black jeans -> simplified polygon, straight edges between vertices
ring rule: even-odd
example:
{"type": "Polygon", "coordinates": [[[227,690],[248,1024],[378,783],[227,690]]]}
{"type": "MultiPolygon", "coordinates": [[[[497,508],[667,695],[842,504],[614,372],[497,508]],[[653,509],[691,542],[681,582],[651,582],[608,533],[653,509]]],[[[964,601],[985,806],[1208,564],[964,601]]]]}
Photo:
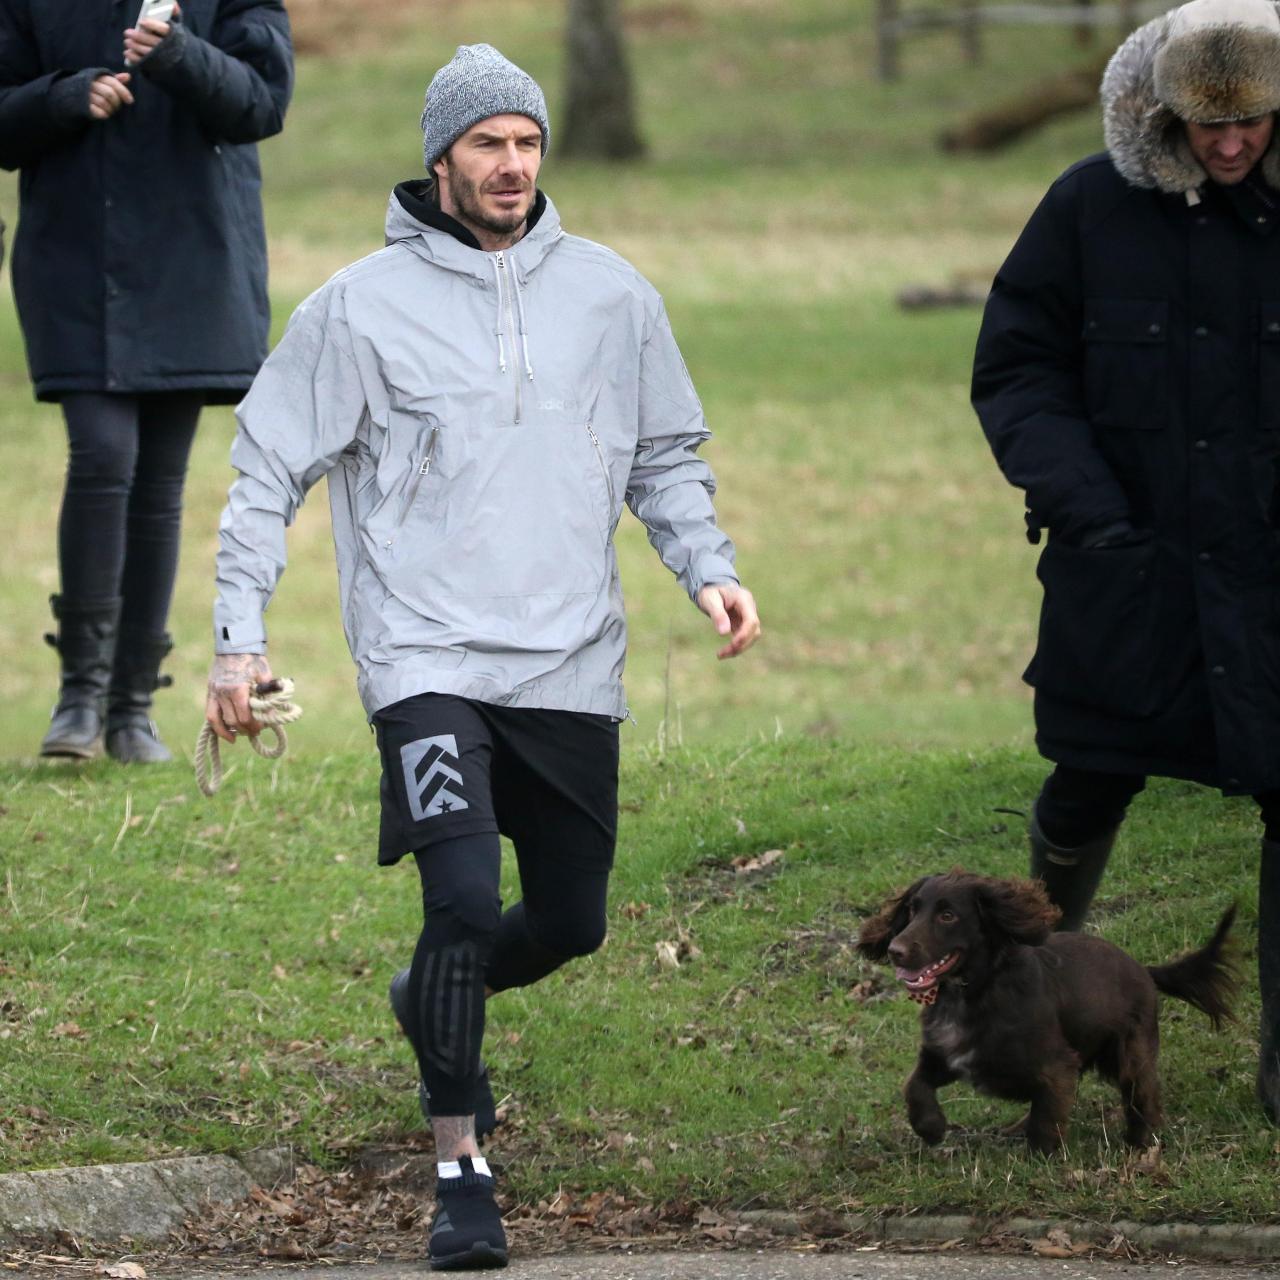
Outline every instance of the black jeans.
{"type": "Polygon", "coordinates": [[[183,392],[140,395],[69,393],[61,401],[70,446],[66,482],[58,529],[59,568],[63,598],[75,604],[105,603],[122,597],[121,625],[142,633],[157,634],[164,631],[177,570],[181,526],[182,496],[189,456],[203,400],[200,393],[183,392]]]}
{"type": "MultiPolygon", "coordinates": [[[[1036,805],[1036,815],[1042,832],[1051,843],[1065,849],[1077,848],[1114,829],[1123,821],[1130,801],[1146,786],[1144,775],[1117,774],[1078,769],[1059,764],[1047,779],[1036,805]]],[[[1267,840],[1280,840],[1280,791],[1255,794],[1267,840]]]]}

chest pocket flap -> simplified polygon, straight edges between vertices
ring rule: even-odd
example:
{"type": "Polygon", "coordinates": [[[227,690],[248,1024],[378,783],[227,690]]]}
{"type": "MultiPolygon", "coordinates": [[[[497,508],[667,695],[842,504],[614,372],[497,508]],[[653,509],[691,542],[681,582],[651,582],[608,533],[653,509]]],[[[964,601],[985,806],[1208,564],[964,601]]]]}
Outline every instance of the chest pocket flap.
{"type": "Polygon", "coordinates": [[[1171,386],[1169,363],[1169,302],[1164,300],[1106,298],[1085,300],[1082,338],[1084,342],[1084,389],[1089,420],[1097,427],[1155,430],[1167,427],[1171,386]]]}

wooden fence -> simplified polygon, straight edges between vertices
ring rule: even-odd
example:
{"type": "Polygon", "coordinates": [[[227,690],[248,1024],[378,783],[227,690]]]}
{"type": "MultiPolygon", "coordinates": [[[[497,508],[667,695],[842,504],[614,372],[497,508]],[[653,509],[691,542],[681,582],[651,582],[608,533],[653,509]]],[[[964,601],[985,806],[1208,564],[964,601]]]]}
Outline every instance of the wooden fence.
{"type": "Polygon", "coordinates": [[[900,0],[877,0],[876,23],[877,51],[877,73],[881,80],[895,80],[901,75],[900,48],[904,36],[927,31],[956,30],[964,58],[973,65],[982,61],[982,36],[984,27],[996,25],[1052,25],[1073,27],[1079,44],[1090,44],[1096,27],[1108,27],[1124,33],[1171,7],[1167,0],[1118,0],[1114,3],[1096,4],[1088,0],[1073,0],[1063,3],[980,3],[976,0],[954,0],[946,7],[903,7],[900,0]]]}

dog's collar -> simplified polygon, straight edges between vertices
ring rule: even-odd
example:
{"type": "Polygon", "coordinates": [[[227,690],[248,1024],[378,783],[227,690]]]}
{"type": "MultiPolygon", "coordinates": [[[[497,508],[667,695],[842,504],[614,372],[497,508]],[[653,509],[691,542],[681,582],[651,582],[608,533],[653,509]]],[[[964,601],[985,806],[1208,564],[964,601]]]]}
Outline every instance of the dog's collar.
{"type": "Polygon", "coordinates": [[[922,992],[907,991],[907,994],[911,1000],[923,1006],[928,1006],[934,1004],[938,997],[940,990],[940,985],[936,984],[922,992]]]}

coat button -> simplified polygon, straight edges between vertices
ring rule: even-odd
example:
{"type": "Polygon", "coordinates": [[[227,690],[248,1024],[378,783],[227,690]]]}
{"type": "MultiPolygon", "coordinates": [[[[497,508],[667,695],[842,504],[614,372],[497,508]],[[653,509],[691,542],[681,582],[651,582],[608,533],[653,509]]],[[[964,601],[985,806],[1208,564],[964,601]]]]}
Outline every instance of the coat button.
{"type": "Polygon", "coordinates": [[[1209,446],[1208,441],[1204,439],[1197,439],[1194,443],[1194,448],[1198,451],[1206,451],[1209,446]]]}
{"type": "Polygon", "coordinates": [[[1149,327],[1148,331],[1150,335],[1155,336],[1159,335],[1161,332],[1161,325],[1157,323],[1152,323],[1149,327]]]}
{"type": "Polygon", "coordinates": [[[1216,678],[1221,678],[1225,676],[1226,672],[1225,667],[1218,665],[1214,665],[1211,670],[1211,674],[1216,678]]]}
{"type": "Polygon", "coordinates": [[[1270,333],[1280,333],[1280,321],[1270,321],[1267,326],[1267,331],[1270,333]]]}
{"type": "Polygon", "coordinates": [[[1202,563],[1207,563],[1211,561],[1212,557],[1208,551],[1200,551],[1197,556],[1198,561],[1202,563]]]}
{"type": "Polygon", "coordinates": [[[1208,336],[1208,328],[1202,325],[1195,328],[1194,333],[1197,338],[1204,338],[1208,336]]]}

